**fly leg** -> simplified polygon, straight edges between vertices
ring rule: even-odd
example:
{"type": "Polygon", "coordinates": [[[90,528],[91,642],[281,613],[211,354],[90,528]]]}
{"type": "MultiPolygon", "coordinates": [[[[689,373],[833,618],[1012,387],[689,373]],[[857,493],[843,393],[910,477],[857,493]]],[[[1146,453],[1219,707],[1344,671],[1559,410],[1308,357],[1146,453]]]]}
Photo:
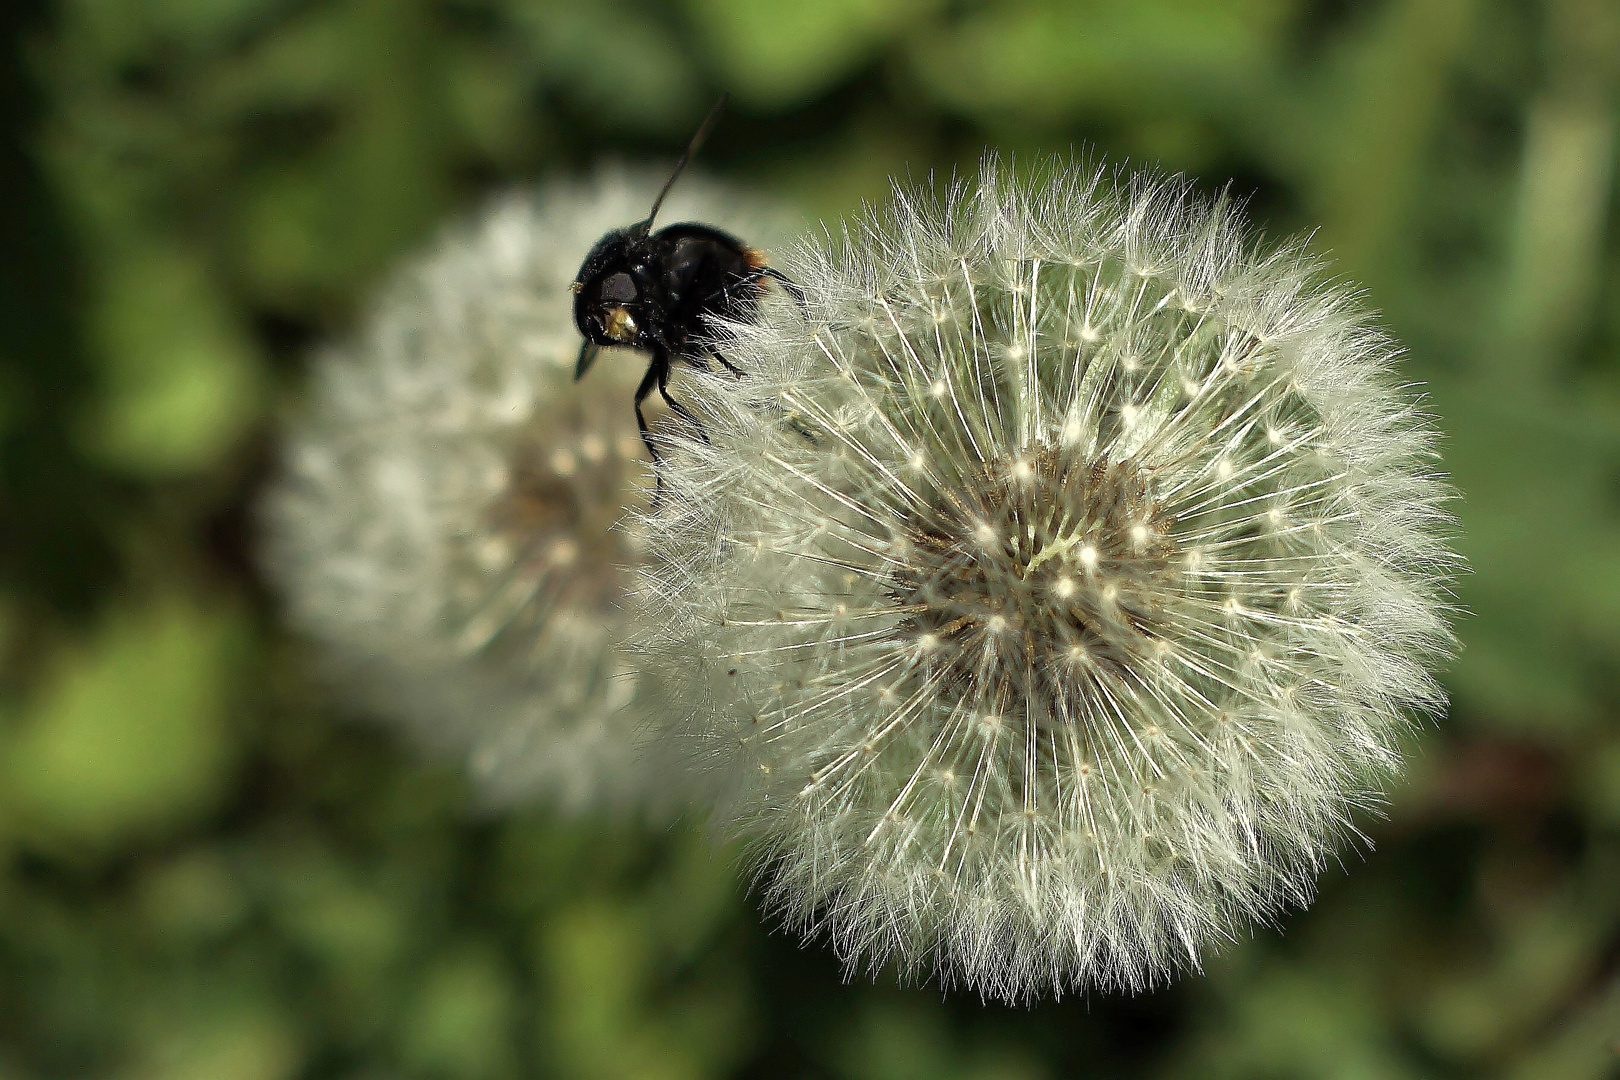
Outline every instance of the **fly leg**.
{"type": "MultiPolygon", "coordinates": [[[[659,451],[652,438],[642,410],[642,403],[650,394],[655,386],[663,382],[667,375],[660,377],[660,360],[655,358],[637,388],[634,398],[635,413],[641,437],[649,452],[650,457],[656,469],[663,462],[659,451]]],[[[667,370],[667,362],[662,365],[667,370]]]]}
{"type": "Polygon", "coordinates": [[[738,379],[744,378],[746,373],[728,360],[718,349],[711,345],[708,350],[712,358],[718,362],[724,369],[738,379]]]}
{"type": "Polygon", "coordinates": [[[807,300],[806,295],[802,287],[785,274],[771,266],[766,265],[760,268],[762,274],[776,280],[795,302],[803,315],[808,315],[807,300]]]}
{"type": "Polygon", "coordinates": [[[653,370],[657,370],[657,387],[663,399],[672,411],[690,424],[699,436],[707,445],[710,441],[705,430],[696,417],[682,405],[670,397],[667,388],[671,365],[666,361],[648,372],[650,377],[653,370]]]}
{"type": "Polygon", "coordinates": [[[597,358],[598,349],[594,342],[586,339],[582,344],[576,363],[574,380],[579,381],[597,358]]]}
{"type": "Polygon", "coordinates": [[[634,399],[634,409],[641,437],[649,452],[655,477],[655,490],[651,506],[656,511],[661,501],[663,488],[662,475],[662,459],[658,449],[652,438],[642,410],[642,403],[661,380],[659,376],[660,366],[667,372],[668,362],[660,355],[655,357],[637,388],[634,399]]]}

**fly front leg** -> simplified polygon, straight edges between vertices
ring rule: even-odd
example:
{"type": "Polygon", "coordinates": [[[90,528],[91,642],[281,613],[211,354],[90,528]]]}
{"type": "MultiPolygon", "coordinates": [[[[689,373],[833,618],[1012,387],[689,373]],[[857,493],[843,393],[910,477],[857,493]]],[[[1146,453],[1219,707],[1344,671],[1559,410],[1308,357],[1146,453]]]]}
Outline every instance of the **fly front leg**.
{"type": "Polygon", "coordinates": [[[660,393],[666,403],[673,412],[691,424],[697,434],[707,445],[710,441],[705,430],[698,420],[690,411],[670,397],[667,390],[670,368],[670,364],[666,361],[657,370],[657,385],[660,393]]]}
{"type": "Polygon", "coordinates": [[[661,504],[663,492],[663,478],[662,457],[652,438],[642,410],[642,404],[656,386],[660,385],[667,378],[668,362],[664,353],[660,352],[655,355],[635,393],[634,407],[640,433],[643,441],[648,450],[655,478],[655,489],[650,509],[657,510],[661,504]]]}
{"type": "Polygon", "coordinates": [[[650,434],[649,427],[643,414],[642,403],[650,394],[655,386],[660,386],[667,377],[667,362],[660,357],[655,357],[637,388],[634,398],[634,409],[641,437],[648,450],[656,472],[661,463],[661,456],[650,434]],[[665,374],[660,374],[661,366],[665,374]]]}
{"type": "Polygon", "coordinates": [[[709,349],[710,355],[728,372],[738,379],[744,378],[746,373],[728,360],[718,349],[711,345],[709,349]]]}
{"type": "Polygon", "coordinates": [[[598,349],[595,343],[588,339],[583,342],[576,361],[574,380],[579,381],[594,362],[597,356],[598,349]]]}

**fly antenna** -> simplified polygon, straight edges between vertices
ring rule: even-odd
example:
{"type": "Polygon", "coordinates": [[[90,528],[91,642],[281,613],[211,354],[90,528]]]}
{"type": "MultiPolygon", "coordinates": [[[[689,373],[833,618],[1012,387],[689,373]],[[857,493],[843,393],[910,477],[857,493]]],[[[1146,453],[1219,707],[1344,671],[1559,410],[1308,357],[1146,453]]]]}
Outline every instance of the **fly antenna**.
{"type": "Polygon", "coordinates": [[[648,216],[641,224],[643,233],[649,230],[665,198],[690,160],[706,139],[729,100],[729,92],[722,93],[693,136],[656,199],[648,216]]]}

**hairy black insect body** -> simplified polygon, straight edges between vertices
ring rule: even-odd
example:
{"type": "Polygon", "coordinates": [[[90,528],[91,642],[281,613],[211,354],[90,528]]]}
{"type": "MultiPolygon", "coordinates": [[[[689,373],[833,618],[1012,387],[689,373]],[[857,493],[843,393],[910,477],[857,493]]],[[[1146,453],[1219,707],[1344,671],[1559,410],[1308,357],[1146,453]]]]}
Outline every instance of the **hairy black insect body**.
{"type": "Polygon", "coordinates": [[[642,403],[656,388],[672,411],[703,432],[696,419],[667,393],[672,366],[678,360],[706,370],[716,364],[737,377],[744,374],[703,339],[709,321],[717,319],[751,322],[765,293],[767,277],[778,281],[798,298],[799,290],[785,276],[766,265],[761,254],[720,229],[697,223],[678,223],[653,231],[652,224],[666,195],[728,100],[723,95],[690,143],[645,220],[605,235],[589,252],[573,284],[575,322],[584,339],[574,377],[581,378],[594,361],[599,347],[628,347],[647,353],[650,366],[635,394],[635,410],[641,434],[656,467],[662,461],[642,411],[642,403]]]}
{"type": "Polygon", "coordinates": [[[575,299],[575,321],[586,339],[576,377],[589,367],[599,346],[631,347],[657,356],[699,362],[714,357],[713,352],[694,348],[708,318],[751,319],[764,292],[764,278],[770,273],[761,255],[728,234],[707,225],[682,222],[651,233],[640,223],[604,236],[587,257],[579,275],[575,299]]]}

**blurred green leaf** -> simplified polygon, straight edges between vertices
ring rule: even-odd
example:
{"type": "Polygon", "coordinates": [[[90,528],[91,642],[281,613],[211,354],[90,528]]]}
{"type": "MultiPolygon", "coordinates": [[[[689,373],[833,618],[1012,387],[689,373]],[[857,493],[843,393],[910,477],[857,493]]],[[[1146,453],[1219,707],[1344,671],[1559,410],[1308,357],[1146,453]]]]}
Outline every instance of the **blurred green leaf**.
{"type": "Polygon", "coordinates": [[[573,904],[556,914],[540,932],[535,946],[550,1008],[543,1031],[563,1075],[579,1079],[638,1076],[651,1080],[686,1080],[723,1075],[752,1041],[752,1023],[738,987],[723,980],[685,987],[672,994],[665,980],[669,960],[646,912],[639,904],[599,900],[573,904]]]}
{"type": "Polygon", "coordinates": [[[246,890],[221,852],[212,848],[200,848],[148,867],[141,877],[136,902],[146,924],[164,939],[192,943],[207,942],[218,938],[239,925],[248,914],[249,906],[246,890]]]}
{"type": "Polygon", "coordinates": [[[692,64],[669,24],[632,4],[611,1],[582,5],[555,0],[534,3],[523,0],[500,0],[501,6],[521,31],[534,68],[543,71],[594,122],[608,121],[634,130],[683,133],[706,105],[692,64]]]}
{"type": "Polygon", "coordinates": [[[103,394],[81,423],[81,439],[89,453],[122,471],[159,476],[201,469],[219,458],[243,433],[261,406],[257,357],[249,340],[235,321],[217,282],[200,261],[178,250],[152,247],[107,264],[91,324],[104,378],[103,394]]]}
{"type": "Polygon", "coordinates": [[[1511,1043],[1521,1033],[1533,1030],[1543,1017],[1556,1014],[1569,987],[1579,985],[1590,977],[1594,960],[1612,928],[1584,897],[1572,894],[1533,905],[1507,928],[1505,938],[1477,956],[1478,970],[1440,983],[1417,1015],[1423,1035],[1446,1056],[1465,1060],[1486,1058],[1495,1046],[1511,1043]]]}
{"type": "Polygon", "coordinates": [[[1472,614],[1458,625],[1466,645],[1451,678],[1480,715],[1498,723],[1530,727],[1551,723],[1567,734],[1577,729],[1593,707],[1597,685],[1589,668],[1594,649],[1612,655],[1620,652],[1620,506],[1613,497],[1613,482],[1620,465],[1620,414],[1598,402],[1507,389],[1499,384],[1437,381],[1433,394],[1448,427],[1445,461],[1462,493],[1460,546],[1472,569],[1460,584],[1461,601],[1472,614]]]}
{"type": "Polygon", "coordinates": [[[289,1021],[270,1007],[228,1009],[215,1006],[172,1018],[169,1026],[149,1032],[140,1063],[127,1073],[128,1080],[292,1080],[304,1064],[300,1045],[289,1021]]]}
{"type": "Polygon", "coordinates": [[[1509,1080],[1542,1080],[1547,1077],[1562,1080],[1611,1080],[1620,1070],[1620,980],[1601,987],[1576,1013],[1548,1033],[1544,1039],[1516,1061],[1504,1074],[1509,1080]]]}
{"type": "Polygon", "coordinates": [[[189,821],[216,805],[230,776],[235,751],[227,718],[229,681],[244,640],[238,619],[168,599],[146,606],[116,610],[90,641],[62,657],[3,745],[4,802],[43,842],[96,848],[119,839],[189,821]]]}
{"type": "Polygon", "coordinates": [[[1277,131],[1272,142],[1280,160],[1293,156],[1304,171],[1304,190],[1312,226],[1320,224],[1320,240],[1346,273],[1364,284],[1399,289],[1395,275],[1406,269],[1402,252],[1414,237],[1412,226],[1422,192],[1422,170],[1445,111],[1454,66],[1470,45],[1481,0],[1391,0],[1386,4],[1359,11],[1364,21],[1342,39],[1310,87],[1311,99],[1304,108],[1278,110],[1294,120],[1277,131]]]}
{"type": "Polygon", "coordinates": [[[1305,1076],[1330,1080],[1416,1080],[1426,1074],[1416,1064],[1405,1061],[1395,1037],[1386,1027],[1383,1002],[1366,983],[1368,973],[1273,963],[1257,971],[1230,1001],[1231,1012],[1214,1023],[1203,1039],[1183,1049],[1180,1075],[1211,1079],[1228,1077],[1240,1080],[1257,1076],[1305,1076]]]}
{"type": "Polygon", "coordinates": [[[272,915],[289,938],[336,979],[366,993],[381,988],[403,962],[410,945],[409,913],[395,896],[312,841],[290,841],[268,854],[272,915]]]}
{"type": "Polygon", "coordinates": [[[418,1070],[457,1077],[478,1078],[511,1075],[514,1067],[508,1057],[512,1047],[510,1029],[513,1021],[514,991],[505,968],[486,947],[461,946],[436,961],[421,975],[403,1032],[404,1059],[418,1070]]]}
{"type": "Polygon", "coordinates": [[[1586,808],[1595,822],[1611,831],[1620,832],[1620,733],[1610,732],[1605,742],[1599,744],[1592,753],[1585,755],[1581,763],[1579,791],[1586,808]]]}
{"type": "Polygon", "coordinates": [[[968,111],[1032,118],[1050,124],[1093,109],[1131,118],[1175,110],[1220,110],[1271,87],[1277,75],[1280,36],[1292,7],[1288,0],[1080,0],[996,0],[958,22],[921,38],[914,55],[923,84],[942,100],[968,111]]]}
{"type": "Polygon", "coordinates": [[[939,1011],[914,1002],[871,1002],[859,1011],[846,1036],[825,1049],[839,1067],[839,1075],[855,1080],[1038,1080],[1048,1074],[1044,1068],[1017,1050],[992,1044],[977,1044],[951,1029],[939,1011]]]}
{"type": "Polygon", "coordinates": [[[822,89],[880,53],[888,43],[911,37],[941,4],[941,0],[806,0],[800,3],[773,5],[741,0],[685,0],[688,13],[720,75],[722,84],[753,105],[776,106],[797,102],[822,89]]]}

